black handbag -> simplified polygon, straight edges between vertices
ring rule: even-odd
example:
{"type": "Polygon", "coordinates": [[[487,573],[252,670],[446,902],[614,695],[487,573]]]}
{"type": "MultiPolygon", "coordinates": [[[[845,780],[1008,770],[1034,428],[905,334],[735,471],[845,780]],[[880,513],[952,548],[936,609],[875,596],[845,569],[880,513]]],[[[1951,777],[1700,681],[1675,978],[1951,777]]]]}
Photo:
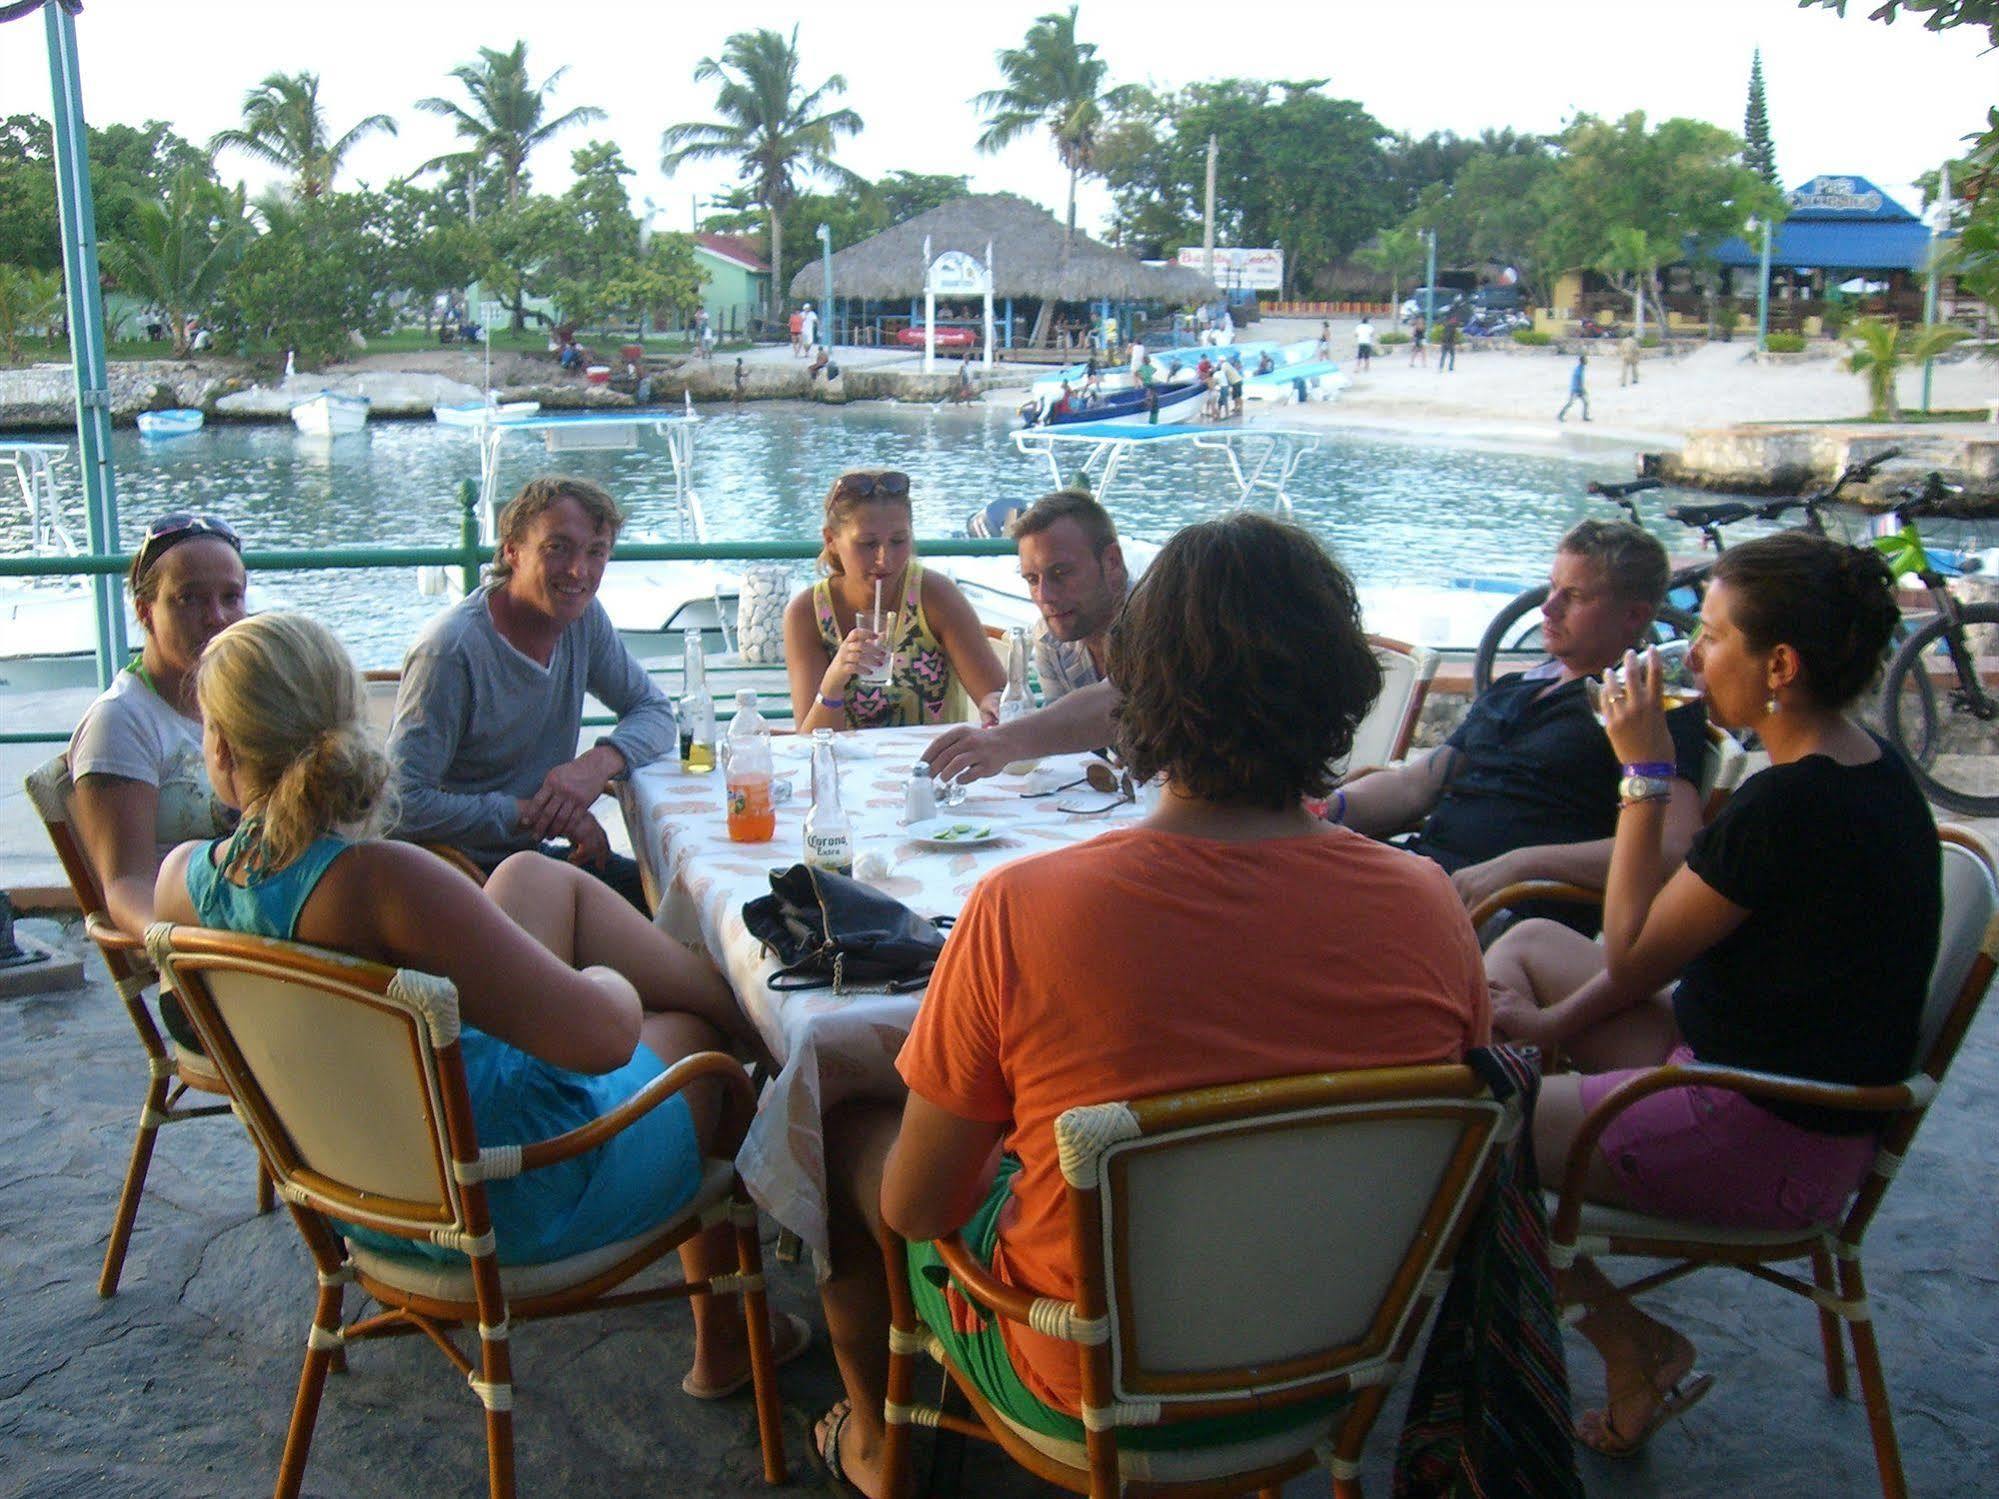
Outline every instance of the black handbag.
{"type": "Polygon", "coordinates": [[[783,966],[767,981],[773,990],[792,990],[831,986],[835,993],[864,990],[892,993],[923,987],[942,948],[952,918],[926,919],[888,895],[837,873],[801,863],[769,875],[772,893],[744,903],[743,916],[748,930],[783,966]]]}

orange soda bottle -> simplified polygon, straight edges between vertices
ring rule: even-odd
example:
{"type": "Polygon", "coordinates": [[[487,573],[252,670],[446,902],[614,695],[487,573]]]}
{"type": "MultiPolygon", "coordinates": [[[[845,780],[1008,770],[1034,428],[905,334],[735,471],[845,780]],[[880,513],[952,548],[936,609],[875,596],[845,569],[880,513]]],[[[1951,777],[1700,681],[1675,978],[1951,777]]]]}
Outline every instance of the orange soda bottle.
{"type": "Polygon", "coordinates": [[[769,726],[757,711],[754,690],[741,688],[737,695],[737,711],[728,731],[725,785],[727,827],[730,840],[751,843],[774,839],[776,820],[771,798],[772,760],[769,726]]]}

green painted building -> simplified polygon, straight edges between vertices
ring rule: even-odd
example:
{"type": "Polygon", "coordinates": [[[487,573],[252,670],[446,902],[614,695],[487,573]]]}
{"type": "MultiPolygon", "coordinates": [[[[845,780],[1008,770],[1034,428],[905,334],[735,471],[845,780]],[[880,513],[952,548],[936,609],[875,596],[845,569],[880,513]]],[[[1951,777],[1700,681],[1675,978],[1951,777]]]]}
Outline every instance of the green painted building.
{"type": "Polygon", "coordinates": [[[770,297],[770,271],[751,236],[703,232],[693,236],[694,258],[704,277],[700,299],[719,338],[745,337],[754,321],[766,315],[770,297]]]}

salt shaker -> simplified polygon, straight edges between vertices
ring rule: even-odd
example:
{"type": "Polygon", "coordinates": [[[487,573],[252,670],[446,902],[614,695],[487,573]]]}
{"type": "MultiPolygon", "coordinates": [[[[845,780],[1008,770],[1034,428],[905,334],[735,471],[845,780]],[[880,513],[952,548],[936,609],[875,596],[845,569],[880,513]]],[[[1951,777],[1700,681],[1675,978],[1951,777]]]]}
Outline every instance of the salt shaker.
{"type": "Polygon", "coordinates": [[[913,825],[937,816],[937,809],[934,786],[929,764],[919,761],[912,768],[905,790],[905,825],[913,825]]]}

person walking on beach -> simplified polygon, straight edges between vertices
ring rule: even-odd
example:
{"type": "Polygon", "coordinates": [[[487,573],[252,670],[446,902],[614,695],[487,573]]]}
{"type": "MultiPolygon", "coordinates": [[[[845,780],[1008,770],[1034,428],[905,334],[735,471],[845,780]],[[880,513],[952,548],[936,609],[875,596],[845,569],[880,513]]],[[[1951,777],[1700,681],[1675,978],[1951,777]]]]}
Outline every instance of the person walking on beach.
{"type": "Polygon", "coordinates": [[[744,358],[738,355],[735,364],[733,382],[733,402],[739,404],[744,400],[747,381],[747,374],[744,358]]]}
{"type": "Polygon", "coordinates": [[[1371,369],[1371,360],[1373,355],[1375,342],[1375,332],[1370,318],[1364,314],[1355,331],[1357,368],[1363,371],[1371,369]]]}
{"type": "Polygon", "coordinates": [[[805,347],[803,339],[804,315],[802,311],[793,311],[789,317],[790,350],[793,357],[802,357],[805,347]]]}
{"type": "Polygon", "coordinates": [[[1558,415],[1558,422],[1565,421],[1568,409],[1579,400],[1582,405],[1582,420],[1588,423],[1591,419],[1588,394],[1586,388],[1586,374],[1587,354],[1579,353],[1570,377],[1568,397],[1558,415]]]}
{"type": "Polygon", "coordinates": [[[1448,370],[1455,372],[1455,356],[1459,341],[1459,328],[1455,318],[1447,318],[1439,334],[1439,355],[1438,368],[1440,373],[1448,370]]]}
{"type": "Polygon", "coordinates": [[[1633,385],[1639,383],[1640,344],[1634,335],[1628,334],[1620,341],[1619,352],[1621,363],[1620,388],[1628,384],[1633,385]]]}
{"type": "Polygon", "coordinates": [[[1332,332],[1329,320],[1324,320],[1322,324],[1314,355],[1315,359],[1323,361],[1332,359],[1332,332]]]}
{"type": "Polygon", "coordinates": [[[1411,338],[1409,358],[1408,362],[1412,365],[1428,365],[1426,343],[1427,325],[1423,316],[1419,315],[1413,321],[1410,328],[1411,338]]]}
{"type": "Polygon", "coordinates": [[[800,330],[803,349],[808,357],[814,352],[817,342],[819,318],[811,303],[806,303],[801,314],[800,330]]]}

